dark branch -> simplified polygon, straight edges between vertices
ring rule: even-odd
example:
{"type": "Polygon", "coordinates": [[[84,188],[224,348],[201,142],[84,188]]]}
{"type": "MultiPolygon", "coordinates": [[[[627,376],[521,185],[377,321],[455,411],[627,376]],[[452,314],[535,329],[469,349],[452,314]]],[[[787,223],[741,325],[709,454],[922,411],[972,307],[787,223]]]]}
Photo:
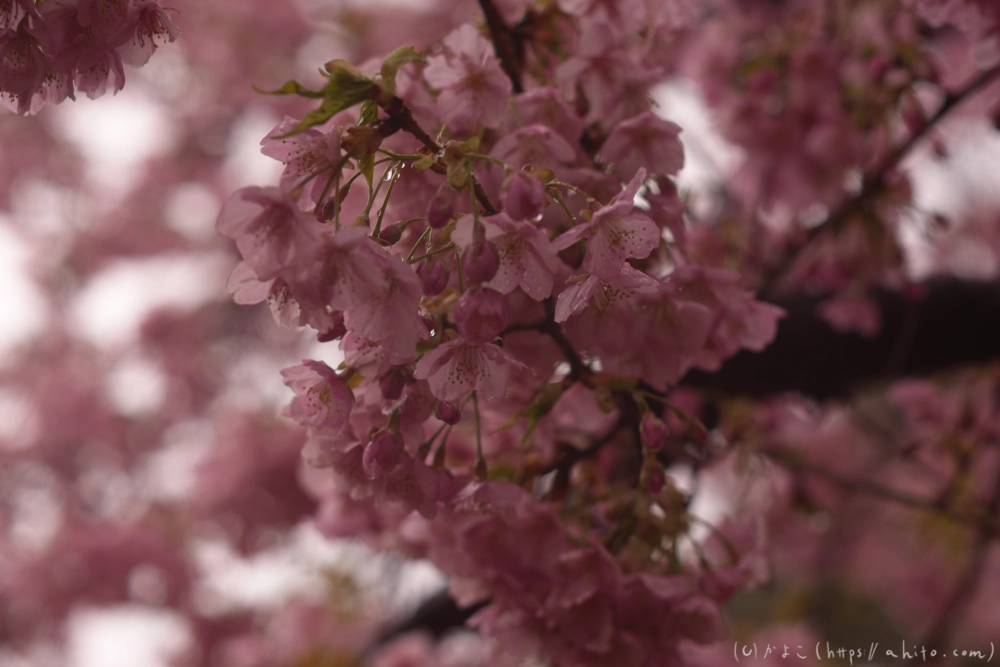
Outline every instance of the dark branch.
{"type": "Polygon", "coordinates": [[[479,0],[479,4],[486,19],[494,46],[495,54],[499,61],[502,68],[512,83],[512,89],[515,94],[523,92],[520,70],[523,63],[523,46],[519,36],[506,25],[501,14],[492,0],[479,0]]]}
{"type": "Polygon", "coordinates": [[[437,639],[452,629],[462,627],[469,618],[488,604],[490,600],[484,600],[467,607],[460,607],[450,595],[447,589],[443,589],[423,602],[409,615],[382,631],[371,643],[365,651],[365,655],[370,655],[376,649],[409,632],[416,631],[426,632],[437,639]]]}
{"type": "Polygon", "coordinates": [[[923,297],[908,298],[898,293],[881,290],[872,295],[880,309],[883,325],[879,335],[871,339],[835,331],[815,313],[821,297],[798,296],[774,301],[788,311],[788,316],[780,321],[776,338],[770,346],[760,353],[742,352],[729,360],[715,373],[691,371],[681,384],[759,397],[770,394],[792,391],[823,399],[845,395],[865,384],[907,376],[921,376],[963,365],[987,362],[1000,357],[1000,282],[968,282],[952,278],[940,278],[918,285],[923,297]]]}

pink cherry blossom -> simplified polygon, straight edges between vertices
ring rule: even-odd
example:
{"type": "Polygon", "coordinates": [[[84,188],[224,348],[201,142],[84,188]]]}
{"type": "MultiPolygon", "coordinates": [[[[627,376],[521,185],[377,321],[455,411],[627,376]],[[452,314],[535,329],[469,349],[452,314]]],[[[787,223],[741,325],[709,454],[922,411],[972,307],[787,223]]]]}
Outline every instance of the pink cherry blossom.
{"type": "Polygon", "coordinates": [[[465,340],[475,343],[486,343],[491,341],[507,326],[508,310],[502,295],[497,291],[486,288],[479,288],[468,291],[459,298],[454,307],[453,318],[460,335],[465,340]]]}
{"type": "Polygon", "coordinates": [[[635,212],[633,199],[646,178],[645,169],[640,169],[625,188],[610,202],[595,212],[590,220],[581,223],[562,234],[553,241],[553,247],[557,250],[563,250],[583,239],[587,239],[587,251],[581,268],[587,272],[613,281],[627,259],[647,257],[660,243],[660,230],[646,215],[635,212]]]}
{"type": "Polygon", "coordinates": [[[369,479],[375,479],[384,476],[392,471],[398,463],[403,450],[403,441],[399,431],[390,428],[376,433],[371,442],[365,446],[362,460],[365,472],[369,479]]]}
{"type": "Polygon", "coordinates": [[[678,138],[681,128],[673,122],[662,119],[652,112],[648,111],[616,125],[602,145],[600,155],[602,162],[614,166],[622,179],[631,179],[642,167],[652,174],[669,175],[676,175],[684,165],[684,157],[683,146],[678,138]]]}
{"type": "Polygon", "coordinates": [[[417,364],[414,375],[418,379],[427,380],[434,396],[443,401],[454,401],[462,398],[474,390],[486,401],[503,396],[506,392],[512,369],[524,367],[501,348],[491,343],[477,343],[458,339],[444,344],[426,353],[417,364]]]}
{"type": "Polygon", "coordinates": [[[326,363],[305,359],[301,365],[280,371],[285,383],[296,395],[289,407],[289,415],[303,426],[326,429],[341,435],[347,428],[354,402],[354,396],[347,384],[326,363]]]}
{"type": "Polygon", "coordinates": [[[285,269],[295,266],[301,266],[313,257],[319,244],[319,225],[305,217],[290,199],[276,188],[247,187],[237,191],[229,200],[219,215],[217,225],[219,232],[235,240],[244,259],[254,270],[259,280],[266,281],[275,278],[285,269]]]}
{"type": "Polygon", "coordinates": [[[262,141],[262,153],[287,165],[279,181],[282,191],[290,193],[310,176],[316,176],[308,187],[309,199],[317,204],[324,190],[332,190],[332,186],[328,188],[328,182],[336,176],[335,168],[340,164],[342,153],[339,137],[332,132],[311,128],[295,136],[280,138],[293,130],[301,122],[288,116],[262,141]]]}
{"type": "Polygon", "coordinates": [[[598,311],[603,311],[636,294],[656,292],[659,288],[656,281],[625,263],[611,280],[597,275],[575,278],[569,286],[558,295],[555,312],[555,322],[562,322],[592,306],[598,311]]]}
{"type": "MultiPolygon", "coordinates": [[[[505,212],[482,220],[487,239],[497,248],[499,264],[496,274],[483,285],[507,295],[519,287],[533,299],[540,300],[548,297],[551,293],[555,274],[561,264],[555,253],[555,249],[545,234],[530,222],[512,220],[505,212]]],[[[468,243],[472,235],[472,216],[465,216],[459,220],[452,238],[459,244],[468,243]]]]}
{"type": "Polygon", "coordinates": [[[511,83],[500,67],[493,53],[490,43],[471,25],[466,24],[450,34],[444,41],[446,55],[430,56],[423,75],[428,84],[442,92],[437,99],[437,108],[445,124],[457,134],[465,134],[478,124],[488,127],[497,127],[504,117],[507,97],[511,91],[511,83]]]}

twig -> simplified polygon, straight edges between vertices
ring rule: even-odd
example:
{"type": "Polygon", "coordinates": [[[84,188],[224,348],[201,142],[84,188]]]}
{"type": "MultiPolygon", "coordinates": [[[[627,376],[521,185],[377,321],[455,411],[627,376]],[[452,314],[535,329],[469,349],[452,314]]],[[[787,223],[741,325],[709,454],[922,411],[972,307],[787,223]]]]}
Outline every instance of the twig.
{"type": "MultiPolygon", "coordinates": [[[[949,599],[941,610],[922,643],[923,646],[943,646],[957,623],[961,620],[962,614],[975,595],[980,580],[985,573],[992,540],[997,536],[998,529],[995,521],[984,521],[980,522],[976,533],[973,553],[949,599]]],[[[986,507],[987,516],[994,516],[1000,504],[1000,468],[998,468],[991,496],[986,507]]],[[[916,655],[904,665],[910,667],[922,660],[916,655]]],[[[946,651],[941,651],[938,661],[946,655],[946,651]]]]}
{"type": "Polygon", "coordinates": [[[929,511],[941,514],[956,521],[984,528],[991,533],[1000,529],[1000,525],[993,516],[967,512],[956,512],[939,500],[925,498],[904,493],[869,480],[850,478],[839,474],[824,467],[796,460],[789,453],[778,451],[769,451],[765,454],[769,460],[789,470],[818,477],[852,492],[861,493],[883,500],[900,504],[915,509],[929,511]]]}
{"type": "Polygon", "coordinates": [[[518,35],[509,28],[492,0],[478,0],[486,20],[494,46],[494,50],[502,68],[512,83],[513,93],[519,93],[523,92],[520,69],[523,63],[523,45],[518,35]]]}
{"type": "Polygon", "coordinates": [[[923,138],[958,106],[967,99],[1000,76],[1000,64],[981,73],[968,82],[956,92],[948,93],[942,104],[934,114],[904,142],[891,151],[870,171],[863,177],[861,190],[831,212],[823,222],[807,231],[803,242],[787,253],[784,260],[775,268],[768,272],[763,283],[762,293],[768,292],[775,281],[788,270],[803,248],[827,230],[841,225],[873,197],[880,193],[885,184],[885,178],[888,172],[897,166],[923,138]]]}
{"type": "MultiPolygon", "coordinates": [[[[428,150],[434,155],[438,155],[442,148],[423,130],[413,117],[411,111],[397,95],[386,96],[377,85],[373,95],[379,105],[388,116],[379,120],[375,125],[382,137],[386,138],[401,130],[406,132],[414,137],[428,150]]],[[[491,203],[480,183],[472,176],[475,191],[477,199],[487,215],[494,215],[499,212],[491,203]]],[[[446,166],[439,161],[433,164],[431,168],[436,173],[445,174],[446,166]]]]}

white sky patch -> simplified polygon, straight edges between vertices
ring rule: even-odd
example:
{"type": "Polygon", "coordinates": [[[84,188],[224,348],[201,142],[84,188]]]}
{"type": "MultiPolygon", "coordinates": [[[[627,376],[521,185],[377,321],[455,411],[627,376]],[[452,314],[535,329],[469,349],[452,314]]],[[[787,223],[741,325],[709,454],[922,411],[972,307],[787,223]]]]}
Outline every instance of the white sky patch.
{"type": "Polygon", "coordinates": [[[166,203],[166,222],[171,228],[194,241],[207,241],[216,235],[215,222],[222,204],[208,187],[193,182],[189,182],[176,187],[166,203]]]}
{"type": "Polygon", "coordinates": [[[88,160],[88,179],[112,196],[125,194],[141,175],[141,166],[150,158],[164,154],[171,148],[176,134],[169,117],[161,107],[142,93],[140,89],[127,88],[116,96],[110,95],[76,104],[64,104],[52,110],[58,114],[58,124],[65,138],[76,146],[88,160]]]}
{"type": "Polygon", "coordinates": [[[189,631],[185,623],[178,615],[137,605],[124,605],[107,609],[87,609],[74,611],[68,624],[70,667],[92,667],[97,664],[103,667],[167,667],[169,658],[184,648],[190,640],[189,631]]]}
{"type": "Polygon", "coordinates": [[[18,345],[25,342],[40,332],[44,327],[48,318],[46,301],[40,289],[26,274],[25,265],[29,257],[28,246],[20,240],[11,227],[7,225],[4,217],[0,215],[0,285],[3,285],[3,297],[0,302],[0,361],[18,345]]]}
{"type": "Polygon", "coordinates": [[[703,191],[717,181],[725,181],[743,158],[743,150],[725,140],[714,125],[711,112],[692,83],[683,79],[674,79],[657,86],[651,93],[657,105],[653,109],[660,117],[677,123],[683,129],[679,136],[684,148],[685,163],[676,180],[680,188],[696,191],[703,191]]]}
{"type": "Polygon", "coordinates": [[[105,378],[105,391],[111,403],[120,414],[132,417],[140,417],[153,412],[160,406],[166,394],[166,378],[158,365],[150,360],[137,354],[130,354],[118,360],[105,378]]]}
{"type": "Polygon", "coordinates": [[[157,257],[153,259],[119,261],[95,276],[80,292],[73,306],[73,317],[80,332],[87,341],[98,347],[105,348],[123,344],[132,339],[148,314],[156,308],[165,307],[192,308],[214,299],[223,298],[225,281],[231,269],[232,259],[222,254],[201,256],[179,255],[157,257]]]}
{"type": "Polygon", "coordinates": [[[284,168],[282,163],[260,153],[260,142],[277,126],[281,119],[262,108],[250,107],[233,125],[227,148],[228,157],[224,166],[224,173],[228,183],[233,190],[248,185],[275,186],[284,168]]]}

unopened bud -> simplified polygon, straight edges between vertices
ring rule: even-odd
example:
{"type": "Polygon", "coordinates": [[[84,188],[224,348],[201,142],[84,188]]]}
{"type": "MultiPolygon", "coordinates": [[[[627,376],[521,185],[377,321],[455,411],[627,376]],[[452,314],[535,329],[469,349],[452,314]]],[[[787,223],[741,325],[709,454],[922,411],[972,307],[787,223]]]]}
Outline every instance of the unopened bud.
{"type": "Polygon", "coordinates": [[[331,315],[332,321],[330,326],[327,330],[317,333],[317,339],[319,343],[327,342],[341,338],[347,333],[347,331],[344,319],[344,315],[342,311],[336,311],[331,315]]]}
{"type": "Polygon", "coordinates": [[[424,296],[432,297],[441,293],[448,285],[450,278],[450,269],[447,264],[436,257],[431,257],[418,265],[416,273],[421,282],[424,296]]]}
{"type": "Polygon", "coordinates": [[[545,203],[543,185],[538,179],[522,171],[512,173],[507,182],[503,201],[504,209],[508,216],[515,220],[532,220],[541,214],[545,203]]]}
{"type": "Polygon", "coordinates": [[[452,402],[440,401],[435,408],[435,417],[444,423],[452,425],[457,424],[461,418],[461,413],[456,403],[452,402]]]}
{"type": "Polygon", "coordinates": [[[387,400],[398,400],[401,396],[406,383],[406,377],[401,367],[396,366],[391,369],[379,378],[379,385],[383,398],[387,400]]]}
{"type": "Polygon", "coordinates": [[[383,429],[375,434],[364,450],[362,460],[363,469],[367,477],[372,480],[389,474],[397,465],[403,451],[404,445],[400,432],[396,429],[383,429]]]}
{"type": "Polygon", "coordinates": [[[393,245],[401,239],[404,229],[400,223],[394,223],[380,230],[379,238],[391,245],[393,245]]]}
{"type": "Polygon", "coordinates": [[[660,450],[663,446],[667,431],[664,422],[651,412],[646,412],[643,417],[640,426],[640,436],[643,444],[651,450],[655,452],[660,450]]]}
{"type": "Polygon", "coordinates": [[[479,284],[491,280],[496,274],[499,268],[499,256],[493,243],[488,241],[475,242],[466,249],[463,255],[462,263],[465,279],[469,284],[479,284]]]}
{"type": "Polygon", "coordinates": [[[434,229],[438,229],[442,228],[448,224],[454,214],[453,190],[447,184],[443,184],[429,203],[427,213],[427,222],[430,227],[434,229]]]}
{"type": "Polygon", "coordinates": [[[477,288],[469,291],[462,295],[455,304],[453,315],[457,328],[462,337],[471,342],[484,343],[491,341],[506,327],[508,319],[508,309],[503,295],[493,289],[481,289],[477,288]]]}

